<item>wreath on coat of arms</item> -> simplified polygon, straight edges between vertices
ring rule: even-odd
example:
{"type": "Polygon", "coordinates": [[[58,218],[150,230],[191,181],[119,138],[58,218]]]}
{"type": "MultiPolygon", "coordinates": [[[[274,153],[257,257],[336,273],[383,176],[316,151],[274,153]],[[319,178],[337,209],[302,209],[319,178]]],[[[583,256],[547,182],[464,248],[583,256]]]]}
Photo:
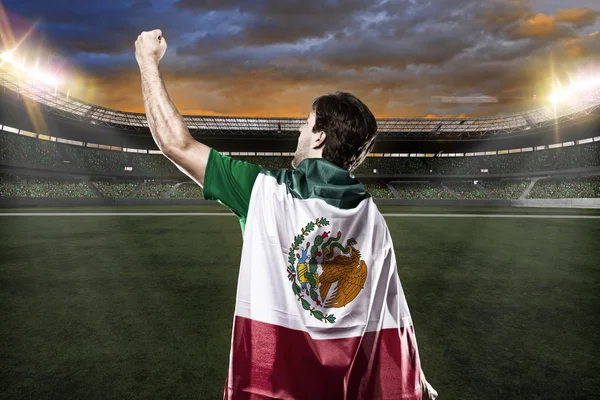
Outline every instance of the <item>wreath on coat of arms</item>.
{"type": "Polygon", "coordinates": [[[304,247],[300,247],[306,237],[317,227],[329,226],[329,222],[324,218],[318,218],[313,222],[309,222],[295,238],[291,245],[288,257],[289,265],[287,269],[289,281],[292,282],[292,288],[303,308],[320,321],[333,324],[336,320],[335,315],[326,313],[323,309],[340,308],[345,306],[355,299],[364,287],[367,275],[367,265],[361,258],[360,251],[354,247],[357,243],[354,238],[347,239],[345,247],[340,243],[343,232],[339,231],[336,237],[332,237],[328,231],[316,236],[312,245],[307,241],[304,247]],[[343,253],[334,257],[334,252],[336,248],[343,253]],[[301,252],[295,254],[296,250],[301,252]]]}

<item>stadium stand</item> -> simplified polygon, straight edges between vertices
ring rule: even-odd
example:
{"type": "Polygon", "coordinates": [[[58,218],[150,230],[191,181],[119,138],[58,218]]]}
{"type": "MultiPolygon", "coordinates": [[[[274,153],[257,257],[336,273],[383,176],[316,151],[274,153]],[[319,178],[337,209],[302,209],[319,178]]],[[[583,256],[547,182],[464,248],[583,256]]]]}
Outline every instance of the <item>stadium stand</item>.
{"type": "Polygon", "coordinates": [[[367,157],[360,166],[356,169],[355,174],[386,174],[397,173],[393,171],[405,171],[409,170],[418,171],[420,164],[419,160],[415,159],[401,158],[391,158],[367,157]]]}
{"type": "Polygon", "coordinates": [[[445,185],[456,194],[457,194],[459,199],[486,199],[488,198],[487,194],[475,185],[473,181],[462,182],[454,181],[444,182],[445,185]]]}
{"type": "Polygon", "coordinates": [[[102,195],[106,198],[124,198],[131,194],[138,184],[134,182],[122,182],[100,181],[92,181],[91,183],[96,186],[102,195]]]}
{"type": "MultiPolygon", "coordinates": [[[[159,181],[147,183],[135,194],[135,198],[160,198],[203,199],[202,187],[189,181],[175,188],[175,181],[189,179],[169,160],[161,154],[143,154],[86,147],[45,140],[3,131],[0,135],[0,165],[11,165],[15,168],[14,162],[43,170],[62,171],[84,175],[95,174],[94,180],[87,183],[81,180],[64,177],[45,178],[6,173],[2,174],[0,196],[31,197],[68,197],[83,198],[98,197],[100,192],[107,199],[127,198],[147,176],[159,181]],[[123,179],[125,166],[144,174],[126,181],[114,181],[116,175],[123,179]],[[165,179],[173,179],[172,183],[165,183],[165,179]]],[[[392,174],[412,175],[417,174],[450,176],[468,174],[481,176],[483,168],[490,174],[557,171],[576,168],[600,167],[600,141],[579,145],[511,154],[461,157],[368,157],[354,173],[361,176],[372,176],[392,174]]],[[[394,182],[393,186],[401,199],[517,199],[525,194],[531,181],[525,179],[501,180],[492,180],[484,178],[473,178],[479,181],[477,186],[473,180],[461,181],[449,179],[443,183],[431,182],[394,182]]],[[[535,199],[580,198],[600,198],[600,182],[598,177],[540,179],[533,187],[527,198],[535,199]]],[[[231,156],[268,168],[291,168],[291,156],[231,156]]],[[[397,197],[384,182],[366,184],[367,191],[376,199],[393,199],[397,197]]]]}
{"type": "Polygon", "coordinates": [[[365,188],[367,192],[371,194],[374,199],[394,199],[396,198],[387,186],[386,184],[364,184],[365,188]]]}
{"type": "Polygon", "coordinates": [[[145,186],[134,196],[137,198],[161,198],[166,195],[167,192],[172,188],[173,184],[172,183],[166,184],[168,183],[162,183],[150,182],[145,184],[145,186]]]}
{"type": "Polygon", "coordinates": [[[126,162],[127,153],[118,152],[109,150],[88,148],[71,145],[59,144],[55,145],[65,148],[65,153],[69,158],[70,164],[75,167],[87,171],[101,173],[118,173],[122,172],[126,162]]]}
{"type": "Polygon", "coordinates": [[[129,153],[130,159],[128,165],[132,166],[135,171],[151,172],[163,175],[171,175],[180,174],[180,172],[174,164],[162,154],[143,154],[129,153]]]}
{"type": "Polygon", "coordinates": [[[97,197],[95,192],[82,180],[70,179],[52,179],[25,177],[12,174],[2,173],[0,176],[0,196],[13,197],[57,197],[80,198],[93,198],[97,197]]]}
{"type": "Polygon", "coordinates": [[[2,132],[0,135],[0,160],[14,161],[53,167],[58,167],[63,166],[64,158],[60,153],[55,143],[10,133],[2,132]]]}
{"type": "Polygon", "coordinates": [[[203,191],[201,187],[195,183],[184,183],[179,185],[170,196],[172,198],[180,198],[187,199],[192,198],[203,199],[203,191]]]}
{"type": "MultiPolygon", "coordinates": [[[[0,196],[11,197],[57,197],[94,198],[98,197],[85,181],[78,179],[33,177],[7,173],[0,173],[0,196]]],[[[442,183],[432,182],[391,182],[401,199],[489,199],[488,195],[472,181],[447,181],[442,183]]],[[[600,175],[575,178],[557,178],[539,179],[527,197],[531,199],[592,198],[600,198],[600,175]]],[[[531,181],[523,180],[489,181],[477,182],[495,199],[519,199],[531,181]]],[[[120,182],[96,180],[88,182],[97,188],[104,198],[124,198],[132,194],[140,182],[120,182]]],[[[136,194],[134,198],[164,198],[176,183],[149,182],[136,194]]],[[[184,199],[203,199],[203,192],[200,186],[192,182],[186,182],[176,187],[168,197],[184,199]]],[[[367,183],[364,188],[376,199],[397,199],[386,183],[367,183]]]]}
{"type": "MultiPolygon", "coordinates": [[[[600,142],[553,149],[511,154],[464,157],[368,157],[354,173],[358,175],[382,174],[419,174],[438,175],[481,174],[481,169],[487,169],[489,174],[498,174],[532,172],[600,166],[600,142]]],[[[12,133],[2,132],[0,136],[0,161],[15,161],[44,166],[59,167],[66,165],[84,172],[100,174],[122,174],[126,166],[132,167],[133,171],[155,174],[159,176],[185,176],[174,164],[161,154],[141,154],[90,148],[42,140],[12,133]]],[[[232,158],[243,160],[269,168],[291,168],[292,157],[258,156],[232,156],[232,158]]]]}
{"type": "Polygon", "coordinates": [[[600,198],[600,176],[593,176],[591,177],[568,178],[556,179],[539,179],[527,197],[531,199],[549,199],[572,198],[600,198]]]}
{"type": "Polygon", "coordinates": [[[396,182],[391,183],[398,193],[401,199],[454,199],[454,196],[443,188],[439,183],[421,182],[396,182]]]}
{"type": "Polygon", "coordinates": [[[294,157],[284,156],[231,156],[232,158],[241,160],[249,162],[256,165],[260,165],[266,168],[282,169],[281,168],[287,169],[291,169],[291,163],[294,157]]]}
{"type": "Polygon", "coordinates": [[[505,181],[487,181],[479,182],[479,185],[485,188],[491,194],[493,199],[518,199],[525,190],[529,184],[529,181],[525,180],[509,180],[505,181]]]}

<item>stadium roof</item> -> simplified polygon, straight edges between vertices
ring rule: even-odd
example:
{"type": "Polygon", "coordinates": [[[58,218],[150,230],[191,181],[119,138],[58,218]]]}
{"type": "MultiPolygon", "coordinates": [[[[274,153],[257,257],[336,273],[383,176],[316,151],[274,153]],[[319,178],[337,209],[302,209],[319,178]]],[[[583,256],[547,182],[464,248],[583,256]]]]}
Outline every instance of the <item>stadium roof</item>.
{"type": "MultiPolygon", "coordinates": [[[[484,118],[391,118],[377,119],[379,133],[383,135],[410,137],[475,137],[498,135],[507,135],[552,125],[567,120],[573,120],[597,112],[600,107],[600,93],[594,95],[580,101],[563,105],[555,109],[548,107],[506,117],[484,118]]],[[[49,86],[21,73],[9,64],[0,65],[0,87],[11,91],[40,103],[46,111],[83,122],[126,130],[148,130],[148,124],[145,114],[120,111],[98,106],[75,99],[49,86]]],[[[191,133],[203,135],[237,134],[242,135],[297,135],[299,127],[305,122],[301,118],[262,118],[240,117],[184,116],[184,120],[191,133]]]]}

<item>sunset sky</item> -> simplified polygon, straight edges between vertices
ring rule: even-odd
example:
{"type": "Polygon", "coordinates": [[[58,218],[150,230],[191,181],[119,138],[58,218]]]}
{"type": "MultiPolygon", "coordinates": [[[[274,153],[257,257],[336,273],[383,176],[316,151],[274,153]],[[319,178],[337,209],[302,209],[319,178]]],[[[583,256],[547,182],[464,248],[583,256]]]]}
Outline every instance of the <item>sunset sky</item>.
{"type": "Polygon", "coordinates": [[[565,81],[568,73],[600,73],[600,0],[594,0],[404,0],[400,1],[216,0],[112,0],[75,2],[71,0],[7,0],[0,3],[4,9],[0,19],[3,52],[12,46],[7,34],[7,19],[17,42],[30,32],[19,48],[30,60],[40,54],[48,67],[68,75],[71,94],[86,101],[119,110],[143,112],[139,71],[134,55],[134,43],[140,32],[160,28],[169,45],[160,69],[172,98],[182,114],[305,117],[315,96],[339,90],[353,92],[368,105],[377,117],[410,117],[462,115],[477,116],[504,115],[539,107],[547,95],[553,75],[565,81]]]}

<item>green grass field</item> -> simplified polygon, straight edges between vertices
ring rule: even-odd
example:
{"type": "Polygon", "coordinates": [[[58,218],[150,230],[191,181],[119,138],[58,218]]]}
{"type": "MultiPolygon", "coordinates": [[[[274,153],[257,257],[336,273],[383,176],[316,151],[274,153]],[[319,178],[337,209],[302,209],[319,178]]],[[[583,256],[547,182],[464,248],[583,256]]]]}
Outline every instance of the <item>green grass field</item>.
{"type": "MultiPolygon", "coordinates": [[[[0,399],[221,399],[227,368],[242,238],[239,224],[235,216],[115,216],[82,217],[0,216],[0,399]]],[[[394,242],[400,277],[414,321],[424,372],[442,399],[599,399],[600,391],[600,219],[403,217],[386,217],[394,242]]],[[[600,210],[431,207],[379,207],[383,213],[418,213],[539,214],[600,216],[600,210]]],[[[1,212],[225,212],[221,206],[18,209],[5,209],[1,212]]]]}

